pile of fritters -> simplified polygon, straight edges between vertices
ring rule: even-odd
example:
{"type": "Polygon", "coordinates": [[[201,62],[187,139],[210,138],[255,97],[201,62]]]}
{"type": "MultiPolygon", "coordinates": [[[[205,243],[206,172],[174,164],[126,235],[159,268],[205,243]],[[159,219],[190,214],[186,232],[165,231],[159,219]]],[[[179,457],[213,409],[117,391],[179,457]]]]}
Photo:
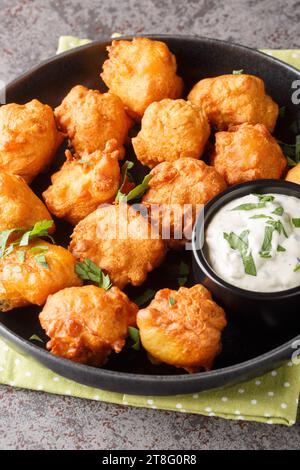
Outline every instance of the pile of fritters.
{"type": "MultiPolygon", "coordinates": [[[[0,112],[0,312],[33,304],[43,307],[39,319],[49,339],[47,346],[52,353],[78,362],[99,366],[103,365],[112,351],[119,353],[123,348],[130,329],[138,327],[142,345],[155,362],[164,362],[191,372],[211,369],[215,356],[221,351],[221,333],[226,325],[225,312],[213,300],[206,288],[200,285],[172,290],[162,287],[148,305],[141,309],[122,291],[128,284],[139,286],[144,282],[148,274],[164,261],[167,250],[181,249],[190,237],[184,230],[178,235],[186,215],[186,206],[192,207],[188,229],[193,228],[199,208],[230,185],[262,178],[281,178],[285,173],[287,162],[273,134],[278,114],[278,105],[266,93],[263,80],[256,76],[240,73],[200,79],[184,99],[182,78],[178,76],[176,59],[165,43],[145,38],[136,38],[131,41],[117,39],[107,48],[108,55],[100,75],[108,90],[104,93],[78,85],[71,89],[60,105],[54,110],[35,99],[25,105],[13,104],[2,105],[0,112]],[[65,138],[68,143],[65,164],[51,176],[51,185],[42,193],[46,206],[28,186],[37,175],[50,168],[59,147],[65,138]],[[148,169],[149,176],[142,189],[136,188],[129,175],[129,163],[125,162],[126,148],[131,142],[138,161],[148,169]],[[51,214],[72,224],[74,228],[68,249],[45,241],[55,230],[51,214]],[[134,124],[140,129],[134,138],[129,139],[129,131],[134,124]],[[141,201],[139,208],[131,204],[139,194],[141,201]],[[165,238],[166,220],[170,224],[169,236],[165,238]]],[[[288,180],[300,183],[300,167],[295,167],[287,176],[288,180]]]]}

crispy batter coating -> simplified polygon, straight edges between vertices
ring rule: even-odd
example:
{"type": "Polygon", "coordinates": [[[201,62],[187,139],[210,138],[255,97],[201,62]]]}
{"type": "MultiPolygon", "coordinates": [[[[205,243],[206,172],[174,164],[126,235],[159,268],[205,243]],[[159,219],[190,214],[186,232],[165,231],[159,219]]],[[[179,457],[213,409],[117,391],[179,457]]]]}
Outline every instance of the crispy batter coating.
{"type": "Polygon", "coordinates": [[[181,227],[185,227],[185,232],[186,238],[190,238],[191,230],[200,206],[206,203],[212,198],[220,192],[226,189],[226,184],[222,176],[213,167],[206,165],[203,161],[190,158],[184,158],[171,162],[164,162],[155,167],[151,172],[152,177],[149,183],[149,189],[144,196],[142,201],[151,211],[152,220],[160,225],[160,230],[164,229],[163,239],[169,234],[166,225],[170,220],[170,233],[171,237],[167,244],[173,248],[179,248],[183,246],[186,240],[182,233],[181,227]],[[159,206],[159,211],[155,211],[153,205],[159,206]],[[193,210],[189,213],[190,208],[193,210]]]}
{"type": "Polygon", "coordinates": [[[42,104],[37,100],[33,100],[25,105],[11,103],[0,107],[0,170],[12,174],[22,176],[27,183],[30,183],[34,177],[46,168],[51,162],[64,137],[57,130],[52,109],[47,105],[42,104]]]}
{"type": "Polygon", "coordinates": [[[108,205],[99,208],[84,219],[76,226],[71,237],[70,251],[81,260],[88,258],[98,265],[104,272],[109,274],[112,283],[120,288],[122,288],[129,283],[135,286],[142,284],[145,280],[148,273],[160,265],[164,258],[165,252],[165,243],[155,234],[155,239],[151,239],[151,228],[146,218],[132,207],[124,203],[117,205],[108,205]]]}
{"type": "Polygon", "coordinates": [[[228,127],[248,122],[253,124],[260,123],[264,124],[272,133],[275,126],[279,111],[278,105],[265,92],[265,88],[263,80],[255,76],[244,74],[239,75],[223,75],[212,78],[201,79],[193,88],[187,97],[191,102],[203,107],[207,115],[209,122],[219,130],[226,130],[228,127]]]}
{"type": "Polygon", "coordinates": [[[155,297],[147,307],[139,311],[137,317],[137,322],[143,347],[147,350],[154,359],[186,370],[191,373],[203,368],[207,370],[211,369],[215,357],[221,350],[221,333],[226,325],[225,311],[213,301],[210,292],[201,285],[196,285],[189,289],[182,286],[178,291],[167,289],[158,291],[155,297]]]}
{"type": "Polygon", "coordinates": [[[36,239],[30,242],[28,246],[21,247],[17,246],[12,253],[0,259],[0,311],[4,312],[19,307],[24,307],[31,304],[40,305],[44,304],[48,296],[66,287],[75,286],[80,286],[82,282],[75,272],[75,259],[69,251],[62,247],[50,244],[40,239],[36,239]],[[36,256],[44,253],[48,267],[44,266],[42,262],[38,262],[36,256]],[[25,252],[25,257],[24,262],[20,257],[20,251],[25,252]],[[41,246],[48,248],[46,252],[35,248],[41,246]]]}
{"type": "Polygon", "coordinates": [[[291,168],[288,172],[286,178],[287,181],[292,182],[298,184],[300,184],[300,163],[298,163],[295,167],[291,168]]]}
{"type": "Polygon", "coordinates": [[[231,128],[227,131],[216,133],[216,138],[215,151],[212,157],[212,163],[216,169],[224,178],[229,185],[232,185],[247,181],[266,178],[275,179],[279,179],[282,175],[286,167],[286,160],[279,145],[264,125],[260,124],[253,125],[249,124],[243,124],[231,128]]]}
{"type": "Polygon", "coordinates": [[[183,85],[182,79],[176,75],[177,66],[175,57],[170,51],[165,43],[145,38],[136,38],[131,41],[127,41],[123,40],[115,41],[107,48],[109,55],[109,59],[104,62],[101,77],[112,93],[120,97],[126,107],[129,114],[135,119],[139,120],[143,115],[146,109],[152,102],[159,101],[165,98],[170,98],[175,99],[181,96],[183,85]]]}
{"type": "Polygon", "coordinates": [[[127,137],[132,122],[125,112],[124,106],[119,97],[111,93],[100,94],[100,91],[89,89],[81,85],[77,85],[71,89],[60,105],[55,110],[55,115],[58,126],[63,132],[67,134],[73,148],[77,154],[92,153],[98,150],[103,151],[108,140],[112,139],[116,139],[120,152],[119,158],[123,158],[125,152],[123,145],[127,137]]]}
{"type": "Polygon", "coordinates": [[[198,106],[181,99],[175,100],[169,99],[165,99],[161,101],[152,103],[146,110],[142,120],[141,130],[137,136],[131,140],[136,154],[141,163],[152,168],[156,165],[164,161],[173,161],[180,158],[189,157],[197,159],[201,157],[210,133],[210,128],[204,111],[198,106]]]}
{"type": "Polygon", "coordinates": [[[74,225],[96,209],[99,205],[113,201],[118,190],[120,181],[120,170],[118,161],[119,155],[118,145],[116,140],[112,140],[107,142],[106,146],[104,151],[96,151],[91,154],[83,154],[81,160],[67,151],[67,160],[59,171],[51,177],[52,185],[42,194],[50,211],[59,218],[64,218],[74,225]]]}
{"type": "Polygon", "coordinates": [[[29,229],[31,227],[37,222],[43,220],[52,220],[51,216],[43,203],[33,192],[21,177],[0,172],[0,205],[1,209],[0,214],[0,232],[8,229],[19,228],[29,229]]]}
{"type": "Polygon", "coordinates": [[[125,344],[125,339],[128,334],[128,326],[135,326],[138,307],[134,303],[130,302],[127,296],[115,286],[106,292],[104,289],[89,285],[88,286],[67,288],[49,296],[45,305],[39,317],[42,326],[50,338],[47,347],[53,354],[81,363],[97,366],[103,365],[112,351],[119,353],[125,344]]]}

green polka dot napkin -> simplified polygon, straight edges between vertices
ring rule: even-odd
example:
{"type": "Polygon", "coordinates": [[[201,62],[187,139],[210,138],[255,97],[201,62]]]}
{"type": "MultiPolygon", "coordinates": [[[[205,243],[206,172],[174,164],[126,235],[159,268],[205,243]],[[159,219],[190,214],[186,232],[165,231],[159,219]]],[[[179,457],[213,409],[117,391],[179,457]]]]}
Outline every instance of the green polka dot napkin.
{"type": "MultiPolygon", "coordinates": [[[[26,355],[21,354],[0,339],[0,383],[13,386],[56,394],[69,395],[77,397],[139,407],[143,407],[222,417],[228,419],[255,421],[271,424],[281,424],[290,426],[295,423],[300,389],[300,364],[289,362],[280,368],[255,379],[234,386],[188,395],[182,395],[162,397],[126,395],[108,392],[78,384],[55,374],[26,355]]],[[[265,50],[264,51],[300,68],[300,51],[292,50],[281,51],[265,50]]],[[[70,48],[89,43],[88,39],[83,40],[73,37],[60,37],[58,52],[62,52],[70,48]]]]}

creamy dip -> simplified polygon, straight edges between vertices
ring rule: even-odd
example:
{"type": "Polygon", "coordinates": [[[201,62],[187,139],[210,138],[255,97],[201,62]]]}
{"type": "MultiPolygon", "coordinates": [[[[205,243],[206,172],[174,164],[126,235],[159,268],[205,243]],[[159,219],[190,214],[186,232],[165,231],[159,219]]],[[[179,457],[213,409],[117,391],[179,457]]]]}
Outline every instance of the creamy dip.
{"type": "Polygon", "coordinates": [[[266,194],[258,195],[252,194],[234,200],[227,204],[216,213],[207,227],[205,241],[205,251],[209,263],[217,275],[232,285],[251,291],[262,292],[276,292],[289,289],[300,285],[300,200],[294,197],[278,194],[266,194]]]}

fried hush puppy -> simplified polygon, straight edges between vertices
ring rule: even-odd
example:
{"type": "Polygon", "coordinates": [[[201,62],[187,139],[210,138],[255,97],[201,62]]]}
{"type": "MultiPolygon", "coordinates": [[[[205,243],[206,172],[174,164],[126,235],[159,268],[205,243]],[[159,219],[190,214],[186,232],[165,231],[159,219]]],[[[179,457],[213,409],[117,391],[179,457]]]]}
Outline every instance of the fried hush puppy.
{"type": "Polygon", "coordinates": [[[37,222],[43,220],[53,220],[47,209],[40,199],[36,196],[26,183],[22,177],[8,174],[0,171],[0,205],[1,209],[0,216],[0,232],[11,229],[20,228],[29,229],[37,222]]]}
{"type": "Polygon", "coordinates": [[[210,134],[210,128],[205,113],[200,107],[182,99],[175,100],[169,99],[164,100],[150,104],[146,110],[142,120],[141,130],[137,136],[131,140],[136,154],[141,163],[152,168],[156,165],[164,161],[173,161],[180,158],[189,157],[197,159],[201,157],[210,134]]]}
{"type": "Polygon", "coordinates": [[[119,353],[124,346],[128,331],[128,326],[136,326],[136,316],[138,308],[135,304],[129,301],[128,297],[117,288],[113,287],[107,291],[89,284],[88,286],[67,288],[49,296],[45,305],[39,316],[41,325],[50,339],[47,346],[51,353],[80,363],[96,366],[103,365],[112,351],[119,353]]]}
{"type": "Polygon", "coordinates": [[[145,280],[148,273],[160,265],[164,258],[165,252],[165,244],[156,233],[152,238],[151,227],[147,219],[131,206],[123,203],[117,205],[109,205],[100,207],[85,218],[76,226],[71,237],[70,250],[77,259],[82,260],[88,258],[100,267],[109,276],[112,283],[121,289],[129,283],[135,286],[142,284],[145,280]]]}
{"type": "Polygon", "coordinates": [[[33,100],[23,106],[15,103],[4,105],[0,107],[0,170],[10,174],[22,176],[27,183],[31,182],[35,176],[49,166],[57,150],[63,139],[62,135],[57,130],[52,109],[47,105],[43,104],[37,100],[33,100]]]}
{"type": "Polygon", "coordinates": [[[60,130],[66,133],[75,152],[80,155],[84,153],[92,153],[98,150],[103,151],[108,140],[112,139],[116,139],[120,151],[119,158],[123,158],[125,152],[123,145],[127,137],[132,122],[125,112],[124,106],[119,97],[111,93],[106,93],[102,94],[97,90],[92,90],[80,85],[77,85],[71,89],[60,105],[55,110],[55,115],[58,126],[60,130]]]}
{"type": "Polygon", "coordinates": [[[166,243],[172,248],[179,248],[183,246],[187,239],[190,239],[191,231],[196,218],[197,212],[200,208],[212,198],[226,188],[226,184],[222,176],[217,172],[215,168],[207,165],[203,161],[190,158],[184,158],[171,162],[164,162],[156,166],[151,172],[152,177],[149,182],[149,189],[143,197],[142,201],[148,208],[154,223],[159,226],[164,239],[170,232],[170,238],[166,243]],[[169,224],[170,231],[165,224],[169,224]],[[153,210],[157,208],[157,205],[159,210],[153,210]]]}
{"type": "Polygon", "coordinates": [[[279,112],[279,107],[270,96],[266,95],[264,83],[261,79],[255,76],[244,74],[238,75],[223,75],[212,78],[201,79],[193,88],[188,96],[188,100],[202,107],[206,113],[210,124],[220,130],[225,130],[234,125],[238,125],[246,122],[254,124],[259,123],[264,124],[270,132],[273,132],[279,112]]]}
{"type": "Polygon", "coordinates": [[[100,76],[111,92],[119,96],[126,107],[130,116],[137,120],[140,120],[146,109],[152,102],[159,101],[165,98],[177,99],[181,96],[183,85],[182,79],[176,75],[177,66],[175,57],[170,51],[165,43],[144,38],[136,38],[131,41],[120,40],[111,42],[113,43],[107,48],[109,57],[103,64],[103,71],[100,76]]]}
{"type": "Polygon", "coordinates": [[[96,209],[101,204],[112,202],[118,190],[120,179],[120,170],[118,161],[119,155],[118,145],[116,140],[111,140],[107,143],[104,151],[97,150],[91,154],[83,154],[81,159],[74,156],[68,151],[66,152],[67,160],[63,165],[61,169],[51,177],[52,185],[43,193],[43,197],[50,211],[56,216],[60,218],[64,218],[74,225],[96,209]]]}
{"type": "Polygon", "coordinates": [[[24,307],[31,304],[40,305],[44,304],[48,296],[66,287],[82,285],[82,282],[75,272],[75,259],[69,251],[62,247],[50,244],[40,239],[36,239],[28,244],[28,246],[15,247],[12,253],[0,259],[0,311],[4,312],[19,307],[24,307]],[[20,252],[24,253],[24,259],[21,259],[20,252]],[[45,259],[41,259],[40,254],[44,255],[45,259]]]}
{"type": "Polygon", "coordinates": [[[215,151],[212,157],[212,163],[216,169],[224,178],[229,185],[233,185],[239,183],[263,178],[278,179],[282,176],[287,164],[286,160],[279,145],[264,125],[260,124],[253,125],[249,124],[241,124],[243,125],[231,127],[228,132],[218,132],[215,136],[216,140],[215,151]]]}
{"type": "Polygon", "coordinates": [[[196,285],[189,289],[182,286],[178,291],[167,289],[159,290],[147,308],[138,311],[137,324],[140,331],[141,343],[146,350],[156,361],[169,364],[179,368],[183,368],[190,373],[196,372],[203,368],[207,370],[211,369],[214,359],[221,350],[221,333],[227,324],[224,310],[213,301],[210,292],[201,285],[196,285]]]}
{"type": "Polygon", "coordinates": [[[297,164],[297,165],[289,170],[286,177],[286,181],[292,182],[296,184],[300,184],[300,163],[297,164]]]}

